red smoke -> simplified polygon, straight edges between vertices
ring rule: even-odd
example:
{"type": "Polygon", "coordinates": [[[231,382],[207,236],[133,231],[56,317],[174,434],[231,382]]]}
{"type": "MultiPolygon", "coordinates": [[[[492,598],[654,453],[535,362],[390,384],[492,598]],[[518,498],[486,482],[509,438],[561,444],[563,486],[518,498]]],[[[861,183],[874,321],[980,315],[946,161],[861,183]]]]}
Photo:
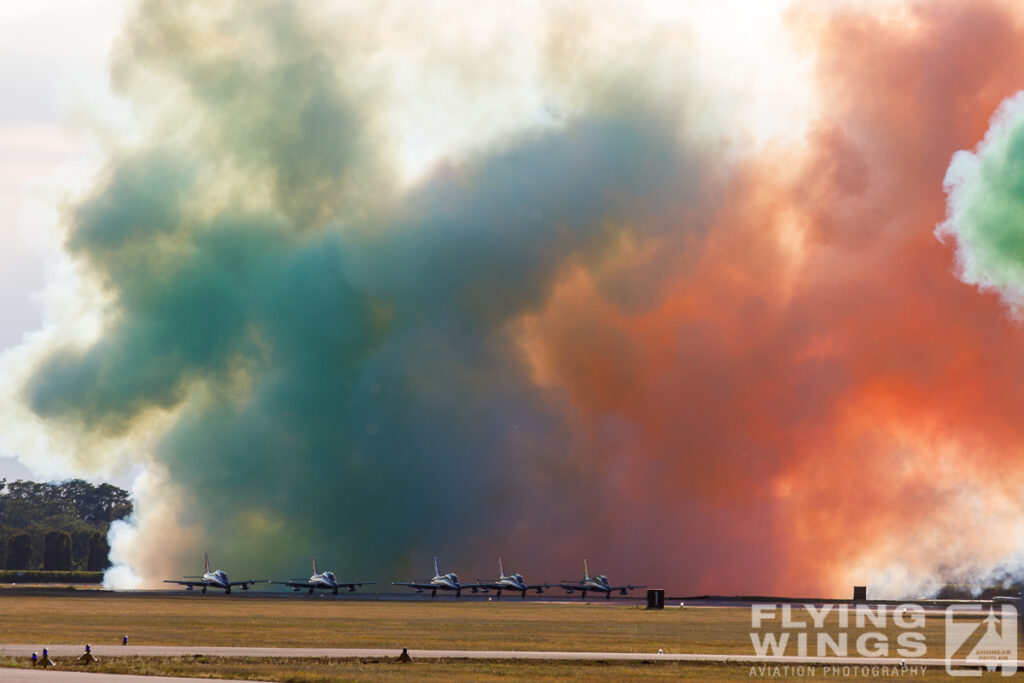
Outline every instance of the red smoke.
{"type": "MultiPolygon", "coordinates": [[[[817,56],[818,119],[800,149],[773,148],[739,170],[705,237],[666,239],[655,248],[675,250],[679,266],[650,309],[620,308],[602,293],[603,273],[570,267],[541,314],[527,321],[524,343],[538,381],[565,392],[579,419],[580,459],[600,473],[594,499],[621,500],[594,521],[602,536],[583,539],[565,555],[614,546],[603,564],[616,580],[639,580],[621,573],[648,570],[644,579],[691,593],[707,592],[845,595],[854,582],[882,582],[891,595],[991,568],[1019,548],[1020,493],[1024,490],[1024,421],[1024,328],[1010,320],[994,294],[983,294],[955,279],[952,248],[932,235],[946,210],[942,181],[952,153],[976,145],[1000,101],[1024,87],[1024,32],[1007,5],[977,2],[915,5],[895,19],[847,11],[822,17],[811,8],[791,14],[794,31],[817,56]]],[[[616,268],[643,271],[642,253],[630,252],[616,268]]],[[[679,217],[679,233],[689,232],[685,217],[679,217]]]]}

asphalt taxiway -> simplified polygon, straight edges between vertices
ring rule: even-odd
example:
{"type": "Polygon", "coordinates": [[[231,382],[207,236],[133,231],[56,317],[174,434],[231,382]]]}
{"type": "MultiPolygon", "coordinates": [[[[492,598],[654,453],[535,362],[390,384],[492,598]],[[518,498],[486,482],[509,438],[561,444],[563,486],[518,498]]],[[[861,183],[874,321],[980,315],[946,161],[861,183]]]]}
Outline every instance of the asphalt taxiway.
{"type": "MultiPolygon", "coordinates": [[[[196,683],[197,678],[165,677],[159,677],[139,675],[84,672],[61,671],[50,669],[46,670],[32,669],[0,669],[0,678],[6,683],[154,683],[155,678],[160,683],[196,683]]],[[[243,683],[243,681],[232,679],[218,679],[218,683],[243,683]]]]}
{"type": "MultiPolygon", "coordinates": [[[[558,589],[550,589],[543,594],[528,592],[525,598],[516,593],[505,593],[499,599],[494,592],[487,593],[466,591],[459,597],[442,591],[434,598],[427,592],[395,592],[343,591],[336,595],[321,590],[314,593],[270,590],[233,591],[229,596],[221,591],[211,591],[205,594],[198,590],[158,589],[113,590],[96,587],[50,587],[3,584],[0,588],[0,596],[67,596],[102,599],[107,597],[132,598],[172,597],[197,600],[220,599],[254,599],[328,601],[439,602],[458,602],[543,603],[600,605],[644,605],[647,597],[638,591],[625,596],[615,594],[608,599],[601,595],[588,594],[585,600],[577,594],[566,594],[558,589]]],[[[987,611],[989,600],[947,600],[927,598],[900,600],[872,600],[863,602],[841,599],[702,595],[698,596],[665,596],[665,607],[672,608],[683,606],[687,608],[748,607],[759,604],[832,606],[853,608],[859,605],[890,611],[911,605],[928,612],[941,611],[952,605],[980,604],[987,611]]]]}
{"type": "MultiPolygon", "coordinates": [[[[556,660],[563,661],[669,661],[699,663],[721,663],[763,665],[809,665],[839,667],[899,666],[901,660],[893,657],[842,657],[737,655],[693,653],[584,652],[495,650],[408,650],[412,659],[556,660]]],[[[394,649],[352,648],[226,647],[182,646],[130,646],[100,645],[92,647],[92,653],[98,657],[137,656],[195,656],[285,658],[396,658],[401,652],[394,649]]],[[[33,651],[40,652],[44,646],[32,644],[0,644],[0,654],[15,657],[29,657],[33,651]]],[[[75,657],[84,651],[81,645],[54,645],[47,648],[51,657],[75,657]]],[[[946,667],[947,661],[941,658],[912,658],[903,660],[907,666],[946,667]]],[[[950,663],[957,667],[985,667],[993,665],[993,661],[956,659],[950,663]]],[[[1024,660],[1009,660],[998,664],[1015,665],[1018,670],[1024,670],[1024,660]]]]}

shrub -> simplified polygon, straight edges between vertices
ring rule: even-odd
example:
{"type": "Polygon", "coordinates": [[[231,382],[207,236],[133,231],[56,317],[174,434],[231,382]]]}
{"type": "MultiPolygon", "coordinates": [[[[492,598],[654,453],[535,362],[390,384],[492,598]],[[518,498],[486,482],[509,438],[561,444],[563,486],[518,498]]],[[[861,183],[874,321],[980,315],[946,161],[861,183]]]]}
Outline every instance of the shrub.
{"type": "Polygon", "coordinates": [[[8,543],[7,560],[6,565],[7,569],[16,570],[21,570],[28,569],[30,565],[32,556],[32,543],[30,535],[26,533],[20,533],[11,537],[8,543]]]}
{"type": "Polygon", "coordinates": [[[54,571],[32,570],[21,571],[13,570],[0,570],[0,583],[57,583],[98,584],[102,582],[103,572],[77,571],[54,571]]]}

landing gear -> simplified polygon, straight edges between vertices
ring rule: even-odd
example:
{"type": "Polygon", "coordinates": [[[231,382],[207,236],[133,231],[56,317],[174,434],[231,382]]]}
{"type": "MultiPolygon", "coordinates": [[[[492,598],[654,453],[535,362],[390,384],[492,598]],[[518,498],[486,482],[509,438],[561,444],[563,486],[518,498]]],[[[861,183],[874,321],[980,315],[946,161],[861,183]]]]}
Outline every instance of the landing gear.
{"type": "Polygon", "coordinates": [[[337,595],[338,593],[338,588],[336,587],[334,587],[333,591],[333,595],[337,595]]]}

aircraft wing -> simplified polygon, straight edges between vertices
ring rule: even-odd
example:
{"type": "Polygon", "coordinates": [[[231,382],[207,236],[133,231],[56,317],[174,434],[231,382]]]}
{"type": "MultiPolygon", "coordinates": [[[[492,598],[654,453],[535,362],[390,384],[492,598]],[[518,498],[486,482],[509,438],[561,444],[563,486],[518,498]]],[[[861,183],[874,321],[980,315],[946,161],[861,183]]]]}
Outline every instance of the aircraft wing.
{"type": "Polygon", "coordinates": [[[564,581],[557,585],[569,591],[578,590],[592,590],[592,587],[584,585],[582,582],[572,582],[564,581]]]}
{"type": "Polygon", "coordinates": [[[500,588],[495,583],[483,581],[479,581],[474,583],[465,583],[460,585],[464,589],[468,589],[473,593],[481,593],[479,592],[487,593],[500,588]]]}
{"type": "Polygon", "coordinates": [[[552,586],[549,584],[533,584],[527,585],[525,587],[526,590],[532,590],[548,588],[552,586]]]}
{"type": "Polygon", "coordinates": [[[195,581],[185,580],[164,580],[163,582],[176,584],[188,586],[207,586],[212,585],[210,582],[202,580],[195,581]]]}
{"type": "Polygon", "coordinates": [[[307,582],[298,580],[293,580],[291,581],[270,581],[269,583],[273,584],[284,585],[295,588],[314,588],[318,585],[307,582]]]}
{"type": "Polygon", "coordinates": [[[253,585],[259,583],[269,582],[269,579],[251,580],[239,581],[235,581],[229,582],[229,585],[234,586],[239,585],[244,586],[253,585]]]}
{"type": "Polygon", "coordinates": [[[374,585],[376,582],[340,582],[336,584],[339,587],[346,587],[352,589],[366,585],[374,585]]]}
{"type": "Polygon", "coordinates": [[[392,585],[403,586],[410,587],[418,589],[431,589],[439,587],[428,582],[427,583],[419,582],[392,582],[392,585]]]}
{"type": "Polygon", "coordinates": [[[610,590],[614,591],[627,590],[647,588],[647,585],[625,585],[623,586],[610,586],[610,590]]]}

